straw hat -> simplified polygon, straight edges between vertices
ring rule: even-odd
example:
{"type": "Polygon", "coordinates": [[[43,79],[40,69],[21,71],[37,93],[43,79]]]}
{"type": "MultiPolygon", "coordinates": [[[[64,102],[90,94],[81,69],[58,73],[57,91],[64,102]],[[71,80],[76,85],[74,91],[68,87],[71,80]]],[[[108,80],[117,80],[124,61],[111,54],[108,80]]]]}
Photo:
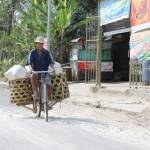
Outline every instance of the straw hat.
{"type": "Polygon", "coordinates": [[[44,37],[40,36],[38,36],[37,38],[36,36],[35,43],[43,43],[44,45],[45,41],[44,37]]]}

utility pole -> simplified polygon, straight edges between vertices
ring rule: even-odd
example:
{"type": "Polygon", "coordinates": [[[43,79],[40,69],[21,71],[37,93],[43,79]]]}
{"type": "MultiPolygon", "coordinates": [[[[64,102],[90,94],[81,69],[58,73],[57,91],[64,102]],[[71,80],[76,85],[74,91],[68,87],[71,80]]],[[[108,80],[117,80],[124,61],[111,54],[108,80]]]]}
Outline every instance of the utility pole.
{"type": "Polygon", "coordinates": [[[101,21],[100,6],[100,0],[98,0],[98,22],[97,37],[97,48],[96,63],[96,84],[100,86],[101,86],[101,55],[102,49],[101,51],[102,47],[102,32],[101,21]]]}
{"type": "Polygon", "coordinates": [[[50,30],[51,26],[51,0],[48,0],[48,12],[47,25],[47,48],[49,52],[51,51],[50,42],[51,35],[49,34],[51,34],[50,30]]]}
{"type": "Polygon", "coordinates": [[[48,0],[48,12],[47,25],[47,48],[50,53],[51,57],[54,63],[54,59],[52,55],[53,50],[52,52],[50,45],[51,37],[51,0],[48,0]]]}

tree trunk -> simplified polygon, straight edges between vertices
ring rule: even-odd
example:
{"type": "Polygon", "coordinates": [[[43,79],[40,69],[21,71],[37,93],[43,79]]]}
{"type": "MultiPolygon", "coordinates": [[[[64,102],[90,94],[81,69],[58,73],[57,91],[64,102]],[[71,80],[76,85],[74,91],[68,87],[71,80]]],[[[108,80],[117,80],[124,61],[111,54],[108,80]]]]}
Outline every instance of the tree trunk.
{"type": "Polygon", "coordinates": [[[8,5],[8,15],[6,19],[6,24],[5,31],[9,36],[11,34],[12,26],[13,25],[14,13],[16,9],[17,3],[18,5],[19,0],[13,0],[10,2],[12,3],[8,5]]]}

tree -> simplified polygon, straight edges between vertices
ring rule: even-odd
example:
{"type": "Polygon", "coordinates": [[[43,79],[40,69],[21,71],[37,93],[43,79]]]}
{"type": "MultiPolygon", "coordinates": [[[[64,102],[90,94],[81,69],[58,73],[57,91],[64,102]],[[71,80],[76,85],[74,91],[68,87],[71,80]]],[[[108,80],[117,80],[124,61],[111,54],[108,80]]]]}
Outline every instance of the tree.
{"type": "Polygon", "coordinates": [[[73,12],[77,9],[77,1],[75,0],[60,0],[59,2],[56,0],[53,1],[52,18],[52,41],[53,47],[55,50],[57,55],[59,52],[59,61],[63,62],[63,53],[65,49],[65,45],[70,41],[65,39],[69,39],[65,37],[67,29],[71,24],[71,20],[73,12]]]}
{"type": "Polygon", "coordinates": [[[1,21],[3,25],[3,29],[9,36],[11,33],[12,27],[14,16],[14,14],[18,4],[19,4],[19,0],[10,0],[12,1],[8,0],[4,0],[6,1],[1,1],[1,9],[0,13],[1,11],[1,15],[0,18],[1,16],[1,21]],[[2,20],[2,16],[4,17],[2,20]]]}
{"type": "Polygon", "coordinates": [[[86,33],[86,32],[85,28],[86,30],[85,22],[86,16],[90,14],[95,15],[97,15],[97,0],[77,0],[78,2],[78,6],[79,6],[75,13],[73,14],[72,19],[72,25],[73,27],[71,28],[75,28],[73,35],[75,37],[73,38],[78,37],[85,37],[86,33]],[[77,24],[77,28],[76,26],[77,24]]]}
{"type": "MultiPolygon", "coordinates": [[[[10,52],[14,52],[17,57],[17,60],[22,59],[23,55],[29,51],[34,45],[34,40],[37,35],[41,35],[46,36],[47,26],[47,0],[29,0],[31,1],[25,0],[2,0],[0,6],[0,33],[5,32],[4,34],[0,34],[0,40],[3,51],[10,52]]],[[[52,18],[51,23],[52,21],[51,30],[51,46],[55,53],[63,53],[66,44],[67,46],[71,39],[80,36],[85,36],[85,22],[86,14],[90,12],[91,9],[96,8],[95,1],[89,0],[52,0],[52,18]]]]}
{"type": "Polygon", "coordinates": [[[78,0],[78,3],[80,7],[80,11],[81,9],[83,14],[83,11],[86,16],[88,13],[97,13],[94,11],[98,8],[97,7],[98,0],[78,0]]]}

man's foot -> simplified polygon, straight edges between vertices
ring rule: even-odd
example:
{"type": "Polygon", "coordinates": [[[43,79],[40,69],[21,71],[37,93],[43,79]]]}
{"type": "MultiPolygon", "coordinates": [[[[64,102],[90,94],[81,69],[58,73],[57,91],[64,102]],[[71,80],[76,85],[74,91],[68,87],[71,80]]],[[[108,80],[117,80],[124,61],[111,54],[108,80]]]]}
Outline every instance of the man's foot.
{"type": "Polygon", "coordinates": [[[33,99],[33,113],[37,113],[37,99],[33,99]]]}
{"type": "Polygon", "coordinates": [[[48,110],[52,110],[53,108],[53,107],[48,105],[48,110]]]}
{"type": "Polygon", "coordinates": [[[33,113],[37,113],[37,107],[38,95],[37,91],[34,91],[32,96],[33,98],[33,113]]]}
{"type": "MultiPolygon", "coordinates": [[[[48,110],[52,110],[53,108],[53,107],[48,105],[48,110]]],[[[42,106],[41,110],[44,111],[44,104],[42,104],[42,106]]]]}
{"type": "Polygon", "coordinates": [[[34,104],[33,107],[33,113],[37,113],[37,105],[34,104]]]}

